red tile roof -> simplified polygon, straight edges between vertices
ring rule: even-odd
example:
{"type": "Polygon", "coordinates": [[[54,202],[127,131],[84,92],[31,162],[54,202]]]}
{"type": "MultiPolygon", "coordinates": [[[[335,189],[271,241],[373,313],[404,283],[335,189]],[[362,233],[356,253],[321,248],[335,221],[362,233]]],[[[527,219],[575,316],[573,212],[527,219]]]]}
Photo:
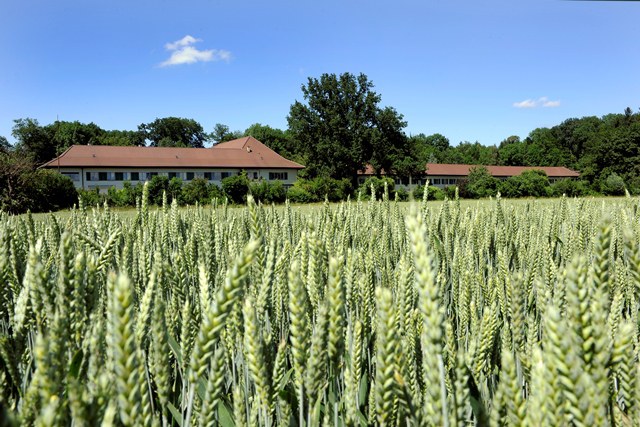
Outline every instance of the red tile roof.
{"type": "MultiPolygon", "coordinates": [[[[541,170],[545,172],[548,177],[559,178],[575,178],[581,175],[577,172],[565,167],[550,167],[516,166],[486,166],[490,174],[495,177],[505,177],[516,176],[527,170],[541,170]]],[[[444,164],[428,163],[426,166],[426,176],[468,176],[470,169],[479,165],[457,164],[444,164]]],[[[373,175],[375,170],[368,164],[366,170],[360,174],[367,175],[373,175]]]]}
{"type": "Polygon", "coordinates": [[[284,158],[253,137],[246,137],[219,144],[209,148],[137,147],[121,146],[73,145],[57,158],[46,163],[41,167],[121,167],[126,168],[133,167],[156,168],[261,168],[302,169],[304,166],[284,158]]]}

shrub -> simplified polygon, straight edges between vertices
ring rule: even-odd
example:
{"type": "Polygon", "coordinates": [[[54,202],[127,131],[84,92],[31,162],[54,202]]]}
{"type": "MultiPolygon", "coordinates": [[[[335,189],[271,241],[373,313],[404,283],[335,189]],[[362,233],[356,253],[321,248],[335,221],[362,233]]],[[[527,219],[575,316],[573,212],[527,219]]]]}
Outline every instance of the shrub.
{"type": "Polygon", "coordinates": [[[78,200],[78,193],[73,184],[70,178],[52,170],[45,170],[41,169],[34,172],[31,180],[27,184],[26,194],[30,200],[30,208],[32,212],[44,212],[55,211],[72,207],[78,200]]]}
{"type": "Polygon", "coordinates": [[[96,187],[96,189],[86,190],[82,189],[78,190],[78,195],[84,206],[92,206],[101,205],[104,201],[106,197],[105,195],[99,193],[99,191],[96,187]]]}
{"type": "Polygon", "coordinates": [[[460,183],[460,196],[466,198],[485,198],[496,195],[499,184],[499,180],[493,177],[485,166],[477,166],[470,169],[469,176],[460,183]]]}
{"type": "Polygon", "coordinates": [[[358,188],[358,192],[360,193],[365,200],[370,198],[371,194],[371,187],[373,186],[376,198],[376,199],[380,199],[383,197],[385,189],[385,183],[386,183],[389,194],[390,199],[393,199],[394,194],[395,190],[395,182],[393,178],[387,177],[377,177],[373,176],[366,179],[364,183],[358,188]]]}
{"type": "Polygon", "coordinates": [[[258,202],[266,203],[268,198],[269,186],[269,182],[264,180],[256,181],[250,183],[249,187],[249,191],[254,198],[255,201],[258,202]]]}
{"type": "Polygon", "coordinates": [[[209,203],[211,199],[208,180],[201,178],[196,178],[186,183],[182,188],[179,200],[181,204],[191,205],[195,205],[196,203],[203,204],[209,203]]]}
{"type": "Polygon", "coordinates": [[[500,184],[500,193],[505,197],[513,198],[524,197],[547,197],[551,195],[552,191],[546,173],[540,170],[528,170],[517,176],[510,177],[500,184]]]}
{"type": "Polygon", "coordinates": [[[289,188],[286,194],[287,199],[291,202],[296,203],[311,203],[317,201],[314,195],[301,186],[295,185],[289,188]]]}
{"type": "Polygon", "coordinates": [[[168,201],[171,202],[177,198],[180,203],[180,199],[182,191],[182,187],[183,183],[182,178],[174,177],[169,180],[167,195],[168,201]]]}
{"type": "Polygon", "coordinates": [[[163,201],[163,192],[168,192],[169,180],[167,176],[154,175],[149,182],[148,186],[149,196],[149,202],[158,206],[162,205],[163,201]]]}
{"type": "Polygon", "coordinates": [[[271,183],[268,187],[268,193],[267,200],[272,203],[283,203],[286,199],[286,190],[283,183],[278,180],[271,183]]]}
{"type": "MultiPolygon", "coordinates": [[[[443,190],[438,187],[432,186],[428,186],[428,200],[444,200],[445,194],[443,190]]],[[[424,194],[424,190],[425,186],[420,184],[419,186],[415,187],[413,191],[413,198],[416,200],[422,200],[424,194]]]]}
{"type": "Polygon", "coordinates": [[[249,181],[245,172],[244,171],[238,175],[225,178],[222,181],[222,188],[223,192],[232,203],[238,204],[242,204],[246,200],[246,196],[249,191],[249,181]]]}
{"type": "Polygon", "coordinates": [[[209,201],[217,200],[222,201],[222,200],[226,200],[227,198],[221,188],[217,185],[213,183],[210,183],[208,187],[208,197],[209,201]]]}
{"type": "Polygon", "coordinates": [[[605,179],[601,186],[601,189],[604,195],[620,196],[625,194],[625,185],[624,181],[620,176],[613,172],[605,179]]]}
{"type": "Polygon", "coordinates": [[[403,187],[401,187],[394,191],[394,199],[396,198],[400,201],[407,201],[409,198],[409,192],[403,187]]]}
{"type": "Polygon", "coordinates": [[[306,189],[315,196],[316,200],[321,201],[326,197],[329,201],[334,202],[345,200],[352,190],[351,183],[348,179],[339,180],[326,177],[318,177],[311,180],[306,180],[302,182],[302,186],[306,185],[306,189]]]}
{"type": "Polygon", "coordinates": [[[555,197],[560,197],[565,194],[568,197],[579,197],[589,195],[591,192],[587,183],[584,181],[569,179],[564,179],[559,181],[558,181],[551,185],[551,195],[555,197]]]}

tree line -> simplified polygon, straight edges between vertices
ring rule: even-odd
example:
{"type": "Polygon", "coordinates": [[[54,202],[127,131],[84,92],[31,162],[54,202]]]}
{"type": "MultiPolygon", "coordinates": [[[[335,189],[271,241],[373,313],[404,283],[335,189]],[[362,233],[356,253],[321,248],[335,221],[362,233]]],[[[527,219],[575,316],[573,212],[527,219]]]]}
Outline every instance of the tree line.
{"type": "Polygon", "coordinates": [[[324,74],[318,78],[310,77],[302,87],[302,99],[294,101],[287,117],[287,130],[256,123],[243,131],[233,131],[226,125],[217,122],[209,133],[197,121],[187,118],[167,117],[141,124],[134,130],[106,130],[93,123],[58,121],[43,126],[32,118],[15,119],[12,134],[17,143],[12,146],[0,135],[0,203],[7,198],[7,188],[19,186],[21,171],[34,171],[38,165],[52,159],[74,144],[188,147],[201,147],[245,136],[253,136],[283,156],[306,165],[301,177],[309,180],[318,179],[348,180],[352,190],[357,188],[357,172],[370,164],[377,175],[389,173],[402,177],[421,175],[426,163],[460,163],[482,165],[563,166],[579,171],[583,186],[591,191],[600,192],[606,187],[607,180],[619,180],[631,193],[640,193],[640,115],[627,108],[620,114],[613,113],[600,117],[571,118],[554,127],[533,129],[525,139],[510,135],[498,144],[490,145],[464,141],[454,146],[442,133],[409,135],[405,131],[407,124],[402,114],[392,107],[382,105],[382,98],[366,75],[340,74],[324,74]]]}

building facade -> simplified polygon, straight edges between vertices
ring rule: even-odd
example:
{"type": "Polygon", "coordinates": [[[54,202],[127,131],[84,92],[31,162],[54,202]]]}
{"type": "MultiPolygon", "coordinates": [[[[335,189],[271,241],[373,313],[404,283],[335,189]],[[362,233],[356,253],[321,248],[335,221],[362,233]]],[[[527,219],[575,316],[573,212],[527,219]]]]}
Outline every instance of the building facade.
{"type": "MultiPolygon", "coordinates": [[[[410,190],[419,185],[424,185],[428,179],[430,185],[442,188],[452,186],[456,186],[463,180],[467,178],[472,168],[480,166],[479,165],[457,164],[445,164],[427,163],[425,173],[421,176],[414,176],[406,178],[393,177],[397,187],[403,187],[410,190]]],[[[546,173],[548,178],[551,183],[564,179],[574,179],[580,177],[579,173],[565,167],[542,167],[520,166],[482,166],[487,168],[488,172],[494,177],[501,180],[505,180],[510,177],[519,175],[528,170],[540,170],[546,173]]],[[[369,165],[365,170],[360,173],[358,179],[361,185],[369,176],[374,176],[374,170],[369,165]]]]}
{"type": "Polygon", "coordinates": [[[156,175],[179,178],[186,182],[200,177],[220,186],[224,178],[239,174],[244,170],[250,180],[280,181],[286,186],[291,186],[296,181],[298,173],[304,166],[283,157],[252,137],[245,137],[206,148],[132,147],[108,146],[89,146],[73,145],[58,157],[48,162],[40,167],[56,170],[70,178],[78,189],[106,191],[111,187],[121,189],[127,180],[133,185],[150,180],[156,175]]]}

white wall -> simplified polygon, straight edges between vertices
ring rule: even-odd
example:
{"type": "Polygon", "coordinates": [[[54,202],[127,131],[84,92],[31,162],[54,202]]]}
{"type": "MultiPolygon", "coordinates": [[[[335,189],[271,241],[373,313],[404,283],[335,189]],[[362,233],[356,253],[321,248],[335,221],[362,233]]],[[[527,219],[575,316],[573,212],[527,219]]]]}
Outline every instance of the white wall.
{"type": "MultiPolygon", "coordinates": [[[[63,168],[51,168],[70,177],[76,188],[88,190],[97,188],[102,192],[106,192],[111,186],[121,190],[125,181],[130,181],[132,185],[136,185],[140,182],[144,182],[151,179],[148,173],[156,173],[167,177],[172,172],[184,182],[188,182],[187,173],[193,173],[193,178],[204,178],[206,173],[211,173],[210,182],[221,186],[222,174],[227,173],[231,176],[237,175],[243,169],[235,168],[203,169],[188,169],[184,168],[166,169],[140,168],[63,168]],[[138,180],[132,180],[132,173],[139,173],[138,180]],[[122,173],[122,180],[115,180],[117,174],[122,173]],[[107,179],[99,179],[104,177],[99,174],[106,174],[107,179]],[[86,178],[89,173],[89,180],[86,178]]],[[[250,180],[282,181],[285,186],[293,185],[297,179],[298,170],[292,169],[245,169],[250,180]]]]}

